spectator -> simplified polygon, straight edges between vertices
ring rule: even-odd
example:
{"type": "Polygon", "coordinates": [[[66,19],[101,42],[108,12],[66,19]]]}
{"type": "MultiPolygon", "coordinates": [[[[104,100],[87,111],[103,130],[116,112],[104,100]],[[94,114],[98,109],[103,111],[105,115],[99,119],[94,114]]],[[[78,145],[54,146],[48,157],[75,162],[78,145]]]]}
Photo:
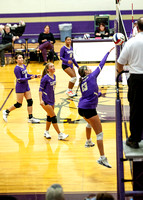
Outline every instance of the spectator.
{"type": "Polygon", "coordinates": [[[109,30],[107,29],[106,28],[104,23],[100,23],[99,26],[99,27],[95,32],[95,37],[102,37],[100,38],[104,39],[104,37],[109,37],[109,30]]]}
{"type": "Polygon", "coordinates": [[[51,185],[48,189],[46,193],[46,200],[65,200],[64,195],[63,189],[61,185],[59,184],[55,184],[51,185]]]}
{"type": "Polygon", "coordinates": [[[133,27],[133,32],[132,37],[135,37],[138,33],[137,25],[137,21],[135,21],[133,27]]]}
{"type": "Polygon", "coordinates": [[[5,65],[5,59],[4,55],[6,49],[7,50],[11,51],[12,49],[12,42],[13,42],[17,39],[19,39],[19,36],[15,36],[11,33],[10,28],[7,24],[4,28],[4,30],[1,26],[0,32],[1,30],[2,38],[2,44],[0,44],[0,53],[1,63],[1,67],[4,67],[5,65]]]}
{"type": "Polygon", "coordinates": [[[100,193],[98,194],[97,195],[96,200],[114,200],[113,196],[111,194],[107,193],[100,193]]]}
{"type": "Polygon", "coordinates": [[[96,200],[96,194],[92,193],[90,194],[85,198],[83,199],[86,200],[96,200]]]}
{"type": "Polygon", "coordinates": [[[47,24],[44,28],[44,32],[40,33],[39,37],[38,38],[39,46],[37,50],[38,52],[39,50],[43,53],[42,54],[44,60],[44,64],[42,65],[46,65],[47,63],[47,50],[50,50],[51,55],[50,62],[54,62],[54,47],[55,39],[53,35],[50,31],[50,26],[48,25],[47,24]]]}

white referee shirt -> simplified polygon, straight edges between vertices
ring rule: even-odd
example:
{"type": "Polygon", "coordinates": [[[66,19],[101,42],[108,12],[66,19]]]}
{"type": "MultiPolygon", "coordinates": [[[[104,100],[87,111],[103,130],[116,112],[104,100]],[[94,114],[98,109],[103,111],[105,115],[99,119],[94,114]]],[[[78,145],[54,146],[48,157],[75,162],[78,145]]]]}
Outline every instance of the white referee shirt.
{"type": "Polygon", "coordinates": [[[123,65],[129,64],[129,73],[132,74],[143,74],[143,32],[139,32],[136,36],[128,40],[124,46],[118,59],[117,62],[123,65]]]}

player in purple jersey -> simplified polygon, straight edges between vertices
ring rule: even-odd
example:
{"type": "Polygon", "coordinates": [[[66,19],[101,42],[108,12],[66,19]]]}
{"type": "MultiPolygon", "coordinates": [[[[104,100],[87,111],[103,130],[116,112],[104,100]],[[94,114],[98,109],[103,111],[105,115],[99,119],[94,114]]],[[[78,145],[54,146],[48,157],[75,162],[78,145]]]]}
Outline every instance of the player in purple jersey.
{"type": "Polygon", "coordinates": [[[79,115],[81,115],[87,122],[86,130],[86,134],[87,140],[85,144],[85,147],[91,147],[95,145],[91,140],[91,129],[92,127],[95,132],[97,137],[97,145],[99,150],[100,156],[100,157],[97,162],[100,164],[105,166],[111,168],[111,166],[108,162],[107,159],[104,154],[103,137],[102,127],[101,122],[97,113],[96,109],[98,102],[98,91],[97,78],[100,72],[104,65],[109,54],[114,48],[112,48],[104,57],[97,68],[93,72],[86,66],[84,66],[80,67],[78,71],[80,76],[81,76],[79,86],[80,84],[80,88],[82,95],[82,96],[79,101],[78,108],[79,115]]]}
{"type": "Polygon", "coordinates": [[[20,108],[22,105],[23,100],[24,96],[27,101],[27,108],[29,116],[29,118],[28,122],[31,123],[38,123],[41,121],[38,119],[34,118],[32,114],[33,102],[31,95],[31,92],[29,87],[28,80],[36,78],[40,78],[42,76],[40,75],[32,75],[27,73],[27,71],[26,67],[23,63],[23,56],[19,54],[17,54],[15,59],[16,59],[17,64],[14,70],[15,75],[17,80],[16,81],[16,85],[15,89],[16,91],[17,103],[16,103],[10,107],[10,108],[3,111],[3,118],[5,122],[7,122],[7,118],[10,112],[16,109],[16,108],[20,108]]]}
{"type": "Polygon", "coordinates": [[[76,81],[77,80],[75,71],[73,65],[74,64],[78,69],[79,67],[77,63],[74,58],[73,53],[73,48],[71,46],[71,39],[70,37],[66,37],[65,40],[65,46],[62,47],[60,51],[60,58],[62,61],[62,67],[65,72],[71,77],[71,80],[69,81],[68,88],[66,92],[67,95],[71,97],[75,96],[75,94],[72,90],[76,81]]]}
{"type": "Polygon", "coordinates": [[[57,122],[57,118],[55,113],[54,110],[55,98],[54,91],[56,84],[56,76],[54,75],[55,69],[54,64],[52,63],[47,63],[44,70],[43,69],[42,77],[39,90],[39,94],[40,104],[42,107],[47,113],[46,130],[44,133],[44,137],[48,138],[46,139],[51,139],[51,137],[49,133],[49,129],[52,122],[54,128],[58,134],[58,138],[59,140],[63,140],[67,138],[69,135],[66,134],[61,132],[59,129],[57,122]]]}

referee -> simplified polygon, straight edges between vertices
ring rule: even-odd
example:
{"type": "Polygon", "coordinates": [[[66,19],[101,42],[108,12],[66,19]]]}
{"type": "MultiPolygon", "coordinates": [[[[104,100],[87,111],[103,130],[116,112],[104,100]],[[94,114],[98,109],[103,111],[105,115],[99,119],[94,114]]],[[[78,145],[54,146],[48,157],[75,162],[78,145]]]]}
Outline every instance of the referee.
{"type": "Polygon", "coordinates": [[[132,148],[139,148],[139,143],[141,140],[142,133],[143,127],[143,116],[142,118],[143,110],[143,17],[140,17],[137,22],[137,28],[139,33],[134,37],[128,40],[125,45],[117,61],[117,68],[119,73],[123,70],[123,66],[127,64],[129,65],[129,70],[130,76],[128,80],[128,99],[130,107],[130,130],[131,134],[129,138],[127,139],[126,144],[132,148]]]}

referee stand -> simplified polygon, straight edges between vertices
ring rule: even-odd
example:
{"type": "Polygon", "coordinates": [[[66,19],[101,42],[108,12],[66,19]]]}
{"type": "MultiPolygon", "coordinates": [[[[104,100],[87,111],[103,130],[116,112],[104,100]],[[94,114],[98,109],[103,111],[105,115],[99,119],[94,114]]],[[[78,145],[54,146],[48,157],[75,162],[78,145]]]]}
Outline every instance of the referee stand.
{"type": "MultiPolygon", "coordinates": [[[[127,197],[133,197],[128,199],[133,200],[143,200],[143,140],[139,143],[140,148],[138,149],[134,149],[127,146],[125,141],[122,140],[122,111],[121,100],[119,94],[119,87],[120,77],[122,73],[126,73],[129,71],[122,71],[122,72],[118,74],[116,81],[116,92],[117,96],[116,101],[116,143],[117,163],[117,199],[120,200],[124,200],[126,196],[127,197]],[[124,164],[122,164],[126,161],[130,161],[132,179],[128,180],[124,178],[124,164]],[[124,183],[127,182],[132,182],[133,190],[134,191],[125,191],[125,188],[124,183]],[[125,159],[123,156],[123,149],[124,151],[125,159]]],[[[126,131],[126,137],[128,135],[126,131]]]]}

